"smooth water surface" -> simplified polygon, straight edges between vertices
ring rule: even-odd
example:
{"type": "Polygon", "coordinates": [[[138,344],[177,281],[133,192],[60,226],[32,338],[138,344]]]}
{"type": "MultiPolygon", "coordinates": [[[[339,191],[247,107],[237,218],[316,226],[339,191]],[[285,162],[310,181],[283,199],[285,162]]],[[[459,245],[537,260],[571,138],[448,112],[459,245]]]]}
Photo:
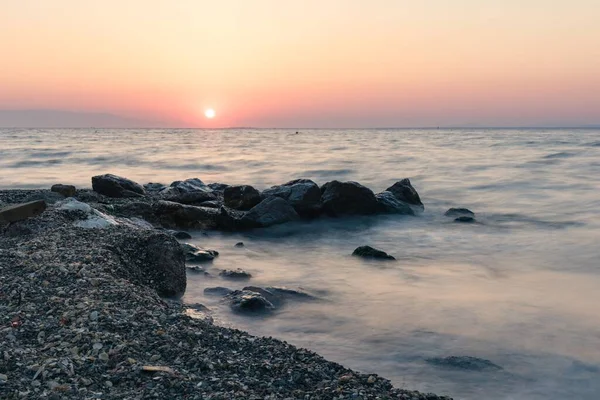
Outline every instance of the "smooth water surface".
{"type": "Polygon", "coordinates": [[[299,177],[310,178],[321,184],[333,179],[358,181],[379,192],[403,177],[410,177],[426,206],[420,217],[393,216],[321,220],[308,223],[288,224],[245,234],[195,233],[194,243],[219,250],[222,255],[207,269],[213,277],[190,275],[185,301],[209,305],[219,323],[278,338],[312,349],[328,358],[364,372],[374,372],[390,378],[397,386],[452,395],[458,399],[596,399],[600,397],[600,263],[600,130],[315,130],[299,132],[284,130],[0,130],[0,188],[38,188],[61,182],[89,188],[91,175],[110,172],[142,182],[168,182],[197,176],[206,182],[249,183],[261,189],[299,177]],[[235,316],[217,299],[203,296],[203,288],[214,286],[242,287],[246,285],[301,287],[321,298],[320,302],[293,302],[269,318],[235,316]],[[505,369],[495,372],[456,371],[430,366],[424,359],[451,355],[468,355],[489,359],[505,369]],[[349,256],[354,248],[365,243],[384,250],[399,259],[388,263],[366,262],[349,256]],[[478,224],[457,224],[442,215],[448,207],[468,207],[477,213],[478,224]],[[250,282],[229,282],[218,278],[219,269],[240,267],[255,275],[250,282]],[[238,240],[246,243],[244,248],[233,247],[238,240]]]}

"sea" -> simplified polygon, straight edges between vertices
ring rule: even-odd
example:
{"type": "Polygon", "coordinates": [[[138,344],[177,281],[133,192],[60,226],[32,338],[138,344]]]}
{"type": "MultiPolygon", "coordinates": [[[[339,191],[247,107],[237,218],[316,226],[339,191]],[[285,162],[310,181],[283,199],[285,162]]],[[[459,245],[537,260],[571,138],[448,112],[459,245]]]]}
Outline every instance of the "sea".
{"type": "Polygon", "coordinates": [[[91,188],[91,176],[110,172],[143,183],[199,178],[207,183],[249,184],[261,190],[297,178],[310,178],[320,185],[332,180],[357,181],[377,192],[408,176],[426,207],[421,215],[339,218],[287,224],[244,233],[192,232],[194,244],[220,251],[220,255],[207,269],[211,276],[190,273],[184,301],[211,307],[215,323],[282,340],[309,349],[353,369],[387,377],[398,387],[449,395],[457,399],[600,399],[600,129],[431,129],[299,130],[265,129],[187,130],[149,129],[0,129],[0,189],[48,188],[56,182],[91,188]],[[217,298],[204,296],[203,288],[221,286],[237,289],[246,285],[298,287],[317,296],[320,302],[291,302],[269,317],[235,315],[217,298]],[[503,370],[477,371],[442,368],[426,362],[432,357],[469,356],[490,360],[503,370]],[[353,249],[368,244],[397,257],[395,262],[368,262],[351,256],[353,249]],[[476,213],[477,224],[460,224],[443,215],[449,207],[467,207],[476,213]],[[249,282],[224,281],[217,276],[220,269],[243,268],[254,276],[249,282]],[[233,246],[241,240],[243,248],[233,246]]]}

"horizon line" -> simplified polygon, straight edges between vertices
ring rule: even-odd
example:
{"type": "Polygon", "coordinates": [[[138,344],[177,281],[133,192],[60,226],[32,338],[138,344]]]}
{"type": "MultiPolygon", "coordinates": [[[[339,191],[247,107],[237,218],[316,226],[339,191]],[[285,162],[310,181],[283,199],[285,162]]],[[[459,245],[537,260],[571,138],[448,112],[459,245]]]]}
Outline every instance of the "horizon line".
{"type": "Polygon", "coordinates": [[[398,126],[384,127],[332,127],[328,128],[324,127],[299,127],[295,128],[285,127],[254,127],[250,126],[215,127],[148,127],[141,126],[137,127],[125,127],[121,126],[107,127],[80,126],[74,127],[64,127],[56,126],[42,127],[4,126],[0,126],[0,129],[92,129],[97,130],[120,129],[145,129],[143,130],[158,129],[187,130],[223,130],[242,129],[265,130],[273,129],[282,130],[295,130],[299,132],[302,130],[394,130],[404,130],[415,129],[424,130],[465,129],[600,129],[600,124],[590,124],[592,125],[568,126],[570,125],[560,126],[546,126],[542,125],[538,126],[464,126],[429,126],[407,127],[398,126]]]}

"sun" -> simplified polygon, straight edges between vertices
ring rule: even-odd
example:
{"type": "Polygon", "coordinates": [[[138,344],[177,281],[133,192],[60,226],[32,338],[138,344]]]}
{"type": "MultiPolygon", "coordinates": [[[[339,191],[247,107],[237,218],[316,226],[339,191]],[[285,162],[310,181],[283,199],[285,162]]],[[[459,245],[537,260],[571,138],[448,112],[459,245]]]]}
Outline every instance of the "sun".
{"type": "Polygon", "coordinates": [[[214,109],[210,108],[208,109],[206,109],[204,114],[206,118],[210,119],[214,118],[216,114],[214,109]]]}

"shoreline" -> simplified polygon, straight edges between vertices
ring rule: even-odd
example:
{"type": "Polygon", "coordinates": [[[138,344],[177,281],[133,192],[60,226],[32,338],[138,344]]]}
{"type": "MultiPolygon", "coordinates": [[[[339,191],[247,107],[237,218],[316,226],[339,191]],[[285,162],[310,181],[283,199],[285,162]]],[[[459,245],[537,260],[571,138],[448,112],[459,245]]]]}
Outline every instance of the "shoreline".
{"type": "Polygon", "coordinates": [[[14,223],[0,229],[0,276],[3,282],[0,291],[0,397],[9,399],[24,398],[120,399],[125,398],[254,399],[278,398],[327,399],[361,398],[366,399],[450,399],[445,397],[394,388],[389,381],[376,375],[361,374],[329,361],[314,353],[272,338],[257,338],[239,330],[216,326],[208,319],[196,319],[186,315],[186,305],[160,297],[157,291],[167,294],[182,288],[181,273],[185,273],[184,255],[177,241],[165,231],[132,225],[132,208],[138,211],[146,204],[142,198],[105,198],[90,190],[78,190],[74,197],[112,219],[117,224],[91,229],[74,225],[90,217],[80,209],[61,209],[62,198],[47,190],[2,190],[0,194],[0,207],[44,197],[48,208],[39,215],[14,223]],[[148,258],[148,243],[159,247],[164,258],[159,265],[148,258]]]}

